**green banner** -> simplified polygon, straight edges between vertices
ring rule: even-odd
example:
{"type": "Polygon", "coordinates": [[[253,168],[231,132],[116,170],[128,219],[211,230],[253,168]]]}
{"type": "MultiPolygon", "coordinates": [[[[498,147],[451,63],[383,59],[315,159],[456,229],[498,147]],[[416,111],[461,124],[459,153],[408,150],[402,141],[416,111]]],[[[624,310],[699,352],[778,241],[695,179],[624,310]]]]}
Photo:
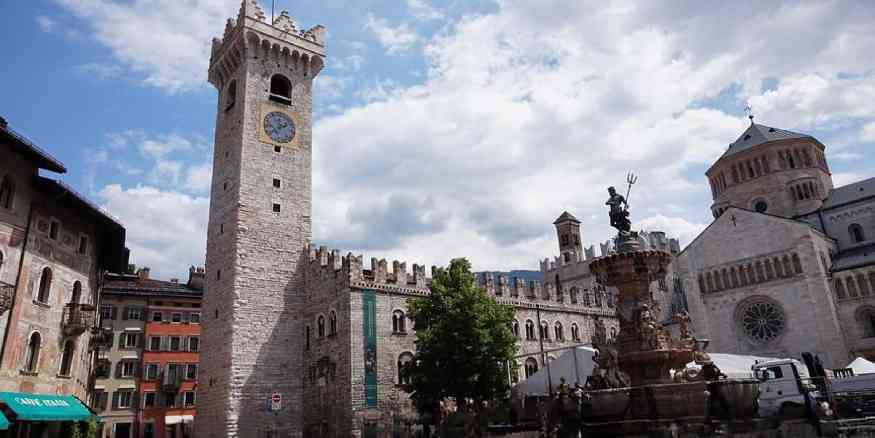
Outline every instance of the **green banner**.
{"type": "Polygon", "coordinates": [[[377,347],[376,324],[376,293],[372,290],[363,290],[363,322],[364,344],[364,363],[365,406],[369,408],[377,408],[377,347]]]}

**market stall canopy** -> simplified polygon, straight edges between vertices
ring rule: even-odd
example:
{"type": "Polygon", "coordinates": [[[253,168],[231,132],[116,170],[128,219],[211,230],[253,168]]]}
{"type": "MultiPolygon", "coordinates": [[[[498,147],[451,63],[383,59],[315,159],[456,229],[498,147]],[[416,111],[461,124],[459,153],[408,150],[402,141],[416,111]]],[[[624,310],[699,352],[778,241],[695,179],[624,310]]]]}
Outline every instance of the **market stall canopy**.
{"type": "Polygon", "coordinates": [[[858,357],[846,367],[852,369],[855,375],[868,374],[875,373],[875,363],[872,362],[862,357],[858,357]]]}
{"type": "MultiPolygon", "coordinates": [[[[550,378],[554,392],[558,391],[560,383],[560,378],[564,378],[567,384],[572,387],[578,381],[582,387],[592,374],[595,364],[592,359],[596,352],[592,347],[578,347],[567,351],[558,358],[549,362],[550,378]]],[[[548,394],[548,382],[547,367],[544,367],[512,388],[512,393],[517,396],[544,396],[548,394]]],[[[526,366],[524,362],[519,364],[522,367],[526,366]]]]}
{"type": "Polygon", "coordinates": [[[6,430],[9,428],[10,424],[7,418],[1,413],[0,414],[0,430],[6,430]]]}
{"type": "Polygon", "coordinates": [[[15,420],[26,421],[86,421],[93,416],[92,412],[75,397],[71,395],[50,395],[8,392],[0,392],[0,402],[4,403],[15,415],[15,420]]]}

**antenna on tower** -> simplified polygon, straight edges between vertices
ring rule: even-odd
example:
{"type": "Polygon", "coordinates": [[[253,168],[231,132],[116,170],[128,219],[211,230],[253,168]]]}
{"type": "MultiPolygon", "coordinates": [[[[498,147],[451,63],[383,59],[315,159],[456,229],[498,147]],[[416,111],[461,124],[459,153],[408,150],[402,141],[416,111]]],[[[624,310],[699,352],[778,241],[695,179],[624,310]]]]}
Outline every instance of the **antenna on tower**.
{"type": "Polygon", "coordinates": [[[271,15],[271,20],[270,24],[273,25],[274,21],[275,2],[275,0],[272,0],[271,15]]]}

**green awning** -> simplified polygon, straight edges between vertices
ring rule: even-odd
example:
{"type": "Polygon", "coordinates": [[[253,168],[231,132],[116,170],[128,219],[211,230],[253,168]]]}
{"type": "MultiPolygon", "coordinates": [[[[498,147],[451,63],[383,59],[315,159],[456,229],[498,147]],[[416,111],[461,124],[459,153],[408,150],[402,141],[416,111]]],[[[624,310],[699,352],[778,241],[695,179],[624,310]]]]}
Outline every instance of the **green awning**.
{"type": "Polygon", "coordinates": [[[0,414],[0,430],[6,430],[8,429],[10,424],[6,417],[1,413],[0,414]]]}
{"type": "Polygon", "coordinates": [[[8,392],[0,392],[0,402],[4,403],[16,415],[16,420],[27,421],[86,421],[92,416],[92,412],[76,398],[70,395],[49,395],[8,392]]]}

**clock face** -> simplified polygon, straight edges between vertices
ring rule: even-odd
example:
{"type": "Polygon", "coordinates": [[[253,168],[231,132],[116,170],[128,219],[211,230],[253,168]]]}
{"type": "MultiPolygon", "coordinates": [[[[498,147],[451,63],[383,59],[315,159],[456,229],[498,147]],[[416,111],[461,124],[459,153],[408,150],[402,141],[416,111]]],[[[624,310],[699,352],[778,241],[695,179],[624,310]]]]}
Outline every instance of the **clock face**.
{"type": "Polygon", "coordinates": [[[285,114],[281,112],[274,111],[267,114],[264,120],[264,129],[266,134],[274,141],[281,143],[288,143],[295,137],[296,129],[293,120],[285,114]]]}

